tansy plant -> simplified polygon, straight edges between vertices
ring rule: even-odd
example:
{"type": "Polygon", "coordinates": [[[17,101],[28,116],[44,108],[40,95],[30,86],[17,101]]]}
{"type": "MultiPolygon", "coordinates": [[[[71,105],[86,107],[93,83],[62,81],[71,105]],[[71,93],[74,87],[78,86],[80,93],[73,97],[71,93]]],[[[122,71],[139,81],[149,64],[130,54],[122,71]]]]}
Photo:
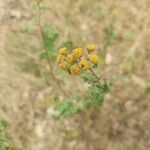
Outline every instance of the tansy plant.
{"type": "Polygon", "coordinates": [[[84,48],[73,48],[73,47],[70,42],[65,44],[68,45],[61,48],[60,48],[56,57],[56,65],[57,63],[58,68],[68,73],[68,75],[73,76],[75,75],[81,77],[85,82],[89,84],[89,93],[85,95],[86,94],[80,94],[74,93],[75,97],[72,95],[68,94],[68,93],[64,88],[64,82],[60,81],[55,75],[53,67],[52,56],[56,56],[52,53],[53,51],[55,55],[56,49],[55,44],[58,36],[59,34],[41,23],[41,14],[46,7],[43,3],[43,0],[35,0],[36,2],[35,7],[38,12],[38,18],[37,20],[41,35],[42,45],[44,46],[43,49],[42,57],[43,57],[48,60],[47,61],[49,65],[50,69],[51,76],[53,80],[62,93],[67,100],[61,101],[57,101],[57,105],[54,108],[53,115],[56,119],[62,116],[66,117],[71,116],[79,112],[84,111],[89,108],[89,109],[94,108],[94,110],[103,104],[104,98],[106,93],[110,90],[111,84],[106,81],[101,79],[94,71],[94,69],[98,67],[98,63],[101,62],[102,58],[100,55],[96,54],[95,45],[93,44],[89,44],[84,48]]]}
{"type": "Polygon", "coordinates": [[[77,97],[74,99],[62,102],[57,105],[54,110],[54,117],[58,118],[61,116],[71,116],[79,112],[84,111],[89,108],[95,108],[93,109],[100,107],[103,103],[105,94],[110,90],[111,84],[101,79],[100,78],[100,77],[95,74],[94,69],[98,67],[98,63],[102,60],[101,56],[96,54],[95,51],[95,45],[93,44],[88,44],[85,50],[82,48],[76,48],[72,50],[68,49],[65,47],[59,49],[58,54],[56,59],[57,65],[61,70],[68,72],[68,74],[73,75],[71,76],[76,75],[80,76],[83,80],[89,84],[89,89],[90,93],[85,99],[85,96],[81,96],[77,97]]]}

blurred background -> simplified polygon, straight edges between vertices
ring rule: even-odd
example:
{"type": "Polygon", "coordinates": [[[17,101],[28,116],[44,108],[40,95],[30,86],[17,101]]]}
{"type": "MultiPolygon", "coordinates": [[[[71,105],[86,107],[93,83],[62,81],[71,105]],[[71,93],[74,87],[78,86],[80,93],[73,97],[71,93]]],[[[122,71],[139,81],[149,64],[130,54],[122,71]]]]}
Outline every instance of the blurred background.
{"type": "MultiPolygon", "coordinates": [[[[41,59],[41,45],[39,29],[34,20],[37,16],[37,12],[33,7],[35,1],[29,0],[0,0],[0,122],[7,125],[5,132],[8,143],[14,147],[14,150],[22,149],[23,150],[150,150],[150,54],[150,4],[148,0],[67,0],[43,0],[47,8],[43,11],[41,19],[42,25],[46,23],[53,27],[59,34],[56,44],[56,49],[65,42],[71,43],[75,46],[79,47],[91,42],[96,44],[97,50],[105,59],[98,71],[99,75],[106,79],[113,81],[113,86],[111,92],[106,95],[105,101],[102,107],[97,113],[92,115],[88,112],[83,113],[67,119],[62,118],[58,120],[52,119],[52,108],[53,104],[57,98],[64,99],[54,83],[50,74],[47,62],[41,59]]],[[[83,93],[87,86],[77,77],[71,77],[59,71],[55,64],[55,60],[52,58],[55,76],[64,82],[64,89],[70,93],[77,94],[79,88],[83,93]]]]}

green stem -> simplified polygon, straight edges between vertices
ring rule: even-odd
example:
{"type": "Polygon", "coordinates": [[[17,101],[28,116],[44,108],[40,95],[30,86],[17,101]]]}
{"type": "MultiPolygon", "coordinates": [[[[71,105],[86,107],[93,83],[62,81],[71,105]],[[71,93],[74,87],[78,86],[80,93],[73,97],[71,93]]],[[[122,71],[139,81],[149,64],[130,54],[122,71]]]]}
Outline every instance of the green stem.
{"type": "Polygon", "coordinates": [[[99,80],[100,79],[91,68],[89,69],[93,76],[99,80]]]}
{"type": "MultiPolygon", "coordinates": [[[[60,80],[56,78],[54,72],[53,73],[53,68],[49,54],[47,58],[47,59],[51,73],[51,75],[53,79],[56,83],[58,87],[62,92],[64,95],[64,96],[68,97],[69,95],[68,94],[64,89],[61,84],[60,80]]],[[[41,37],[41,39],[44,43],[44,41],[43,37],[44,35],[41,23],[41,15],[40,8],[39,4],[40,4],[38,1],[38,9],[39,7],[38,12],[38,24],[40,31],[41,37]]],[[[45,51],[48,55],[49,52],[47,48],[45,48],[45,51]]]]}

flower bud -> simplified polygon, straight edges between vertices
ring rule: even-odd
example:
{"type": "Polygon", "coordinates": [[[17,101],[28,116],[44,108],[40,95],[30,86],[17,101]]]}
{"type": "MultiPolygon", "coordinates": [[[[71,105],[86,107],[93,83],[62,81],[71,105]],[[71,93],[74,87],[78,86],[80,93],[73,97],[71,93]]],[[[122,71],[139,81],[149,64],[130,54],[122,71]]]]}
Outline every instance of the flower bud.
{"type": "Polygon", "coordinates": [[[63,49],[62,47],[59,51],[59,54],[64,55],[67,53],[67,48],[65,46],[63,49]]]}
{"type": "Polygon", "coordinates": [[[93,52],[95,49],[95,45],[93,44],[88,44],[86,47],[87,51],[89,52],[93,52]]]}
{"type": "Polygon", "coordinates": [[[70,73],[73,75],[78,75],[80,73],[80,69],[78,64],[73,65],[70,69],[70,73]]]}
{"type": "Polygon", "coordinates": [[[82,48],[76,48],[73,50],[73,54],[75,58],[81,58],[84,54],[84,52],[82,48]]]}
{"type": "Polygon", "coordinates": [[[85,71],[89,69],[90,67],[89,61],[87,60],[81,60],[79,63],[79,67],[83,70],[85,71]]]}
{"type": "Polygon", "coordinates": [[[88,57],[91,62],[94,63],[98,63],[99,59],[99,56],[95,54],[90,54],[88,57]]]}

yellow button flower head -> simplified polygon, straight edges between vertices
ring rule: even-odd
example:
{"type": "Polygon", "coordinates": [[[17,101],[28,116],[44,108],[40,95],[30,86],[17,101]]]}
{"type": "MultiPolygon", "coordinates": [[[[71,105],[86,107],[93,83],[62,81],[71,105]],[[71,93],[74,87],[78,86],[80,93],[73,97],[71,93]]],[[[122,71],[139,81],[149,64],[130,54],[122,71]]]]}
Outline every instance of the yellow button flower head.
{"type": "Polygon", "coordinates": [[[56,61],[58,64],[64,61],[65,58],[64,55],[58,54],[56,60],[56,61]]]}
{"type": "Polygon", "coordinates": [[[98,63],[99,59],[99,56],[95,54],[90,54],[89,56],[89,60],[93,63],[98,63]]]}
{"type": "Polygon", "coordinates": [[[80,69],[78,64],[74,64],[70,69],[70,73],[73,75],[78,75],[80,73],[80,69]]]}
{"type": "Polygon", "coordinates": [[[67,67],[66,63],[63,62],[58,65],[60,69],[65,70],[67,69],[67,67]]]}
{"type": "Polygon", "coordinates": [[[66,57],[66,62],[70,64],[73,63],[74,59],[74,55],[72,54],[68,54],[67,59],[66,57]]]}
{"type": "Polygon", "coordinates": [[[63,49],[62,47],[59,51],[59,54],[64,55],[67,53],[67,48],[65,46],[63,49]]]}
{"type": "Polygon", "coordinates": [[[90,44],[86,45],[86,48],[88,52],[93,52],[95,49],[95,45],[93,44],[90,44]]]}
{"type": "Polygon", "coordinates": [[[76,48],[73,50],[73,54],[75,58],[81,58],[84,54],[84,52],[82,48],[76,48]]]}
{"type": "Polygon", "coordinates": [[[89,69],[90,67],[89,61],[85,60],[81,60],[79,63],[79,67],[83,70],[85,71],[89,69]]]}

